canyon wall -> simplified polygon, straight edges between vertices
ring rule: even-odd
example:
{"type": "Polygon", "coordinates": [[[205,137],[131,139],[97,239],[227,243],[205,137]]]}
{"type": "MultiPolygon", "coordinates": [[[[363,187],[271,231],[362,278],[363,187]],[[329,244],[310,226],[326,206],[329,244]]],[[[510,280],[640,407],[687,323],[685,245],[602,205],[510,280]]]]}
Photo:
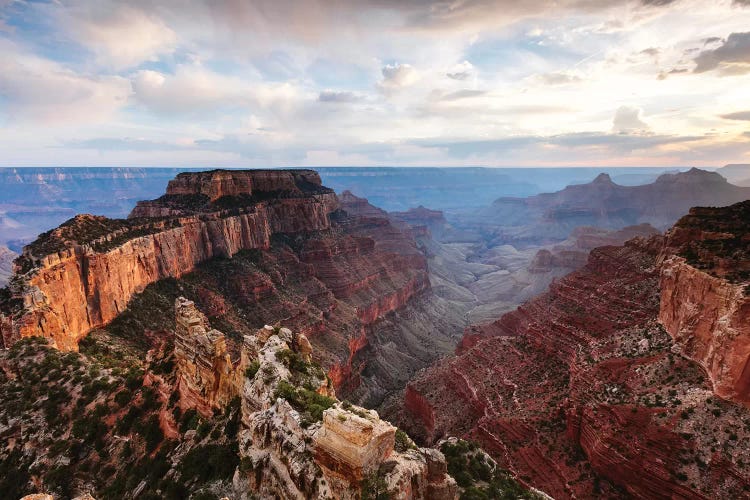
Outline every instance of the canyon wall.
{"type": "Polygon", "coordinates": [[[246,184],[228,185],[225,172],[213,173],[214,183],[207,182],[204,175],[188,174],[178,177],[181,183],[176,189],[184,193],[190,184],[186,179],[197,176],[195,189],[203,189],[215,195],[226,192],[236,195],[243,189],[253,186],[252,180],[267,190],[277,187],[289,196],[234,209],[195,213],[185,210],[171,219],[131,224],[90,240],[75,234],[95,222],[106,227],[108,219],[79,215],[63,228],[48,233],[25,249],[23,257],[30,268],[12,291],[23,303],[22,309],[5,313],[3,321],[3,343],[7,346],[19,338],[36,335],[47,337],[60,349],[75,350],[79,340],[93,328],[106,324],[126,308],[130,298],[151,283],[164,278],[181,276],[193,270],[196,265],[214,257],[231,257],[241,250],[269,248],[272,234],[320,231],[330,228],[329,214],[337,208],[336,196],[322,188],[308,189],[319,178],[305,170],[299,175],[289,171],[276,171],[271,177],[264,171],[250,171],[238,177],[246,184]],[[305,189],[289,190],[301,176],[305,189]],[[55,248],[53,253],[39,252],[46,247],[55,248]]]}
{"type": "Polygon", "coordinates": [[[669,231],[664,251],[661,275],[661,303],[659,319],[684,355],[698,362],[706,371],[718,396],[750,405],[750,274],[750,225],[750,201],[723,208],[694,208],[669,231]]]}
{"type": "Polygon", "coordinates": [[[750,439],[745,423],[750,420],[746,407],[715,397],[716,380],[727,376],[735,391],[746,361],[741,354],[747,334],[739,322],[746,307],[736,288],[722,287],[682,268],[674,268],[682,258],[664,259],[665,240],[659,237],[633,240],[622,247],[604,247],[593,250],[585,267],[553,283],[548,291],[495,322],[469,329],[456,357],[447,358],[419,374],[407,386],[398,423],[427,444],[449,435],[474,439],[515,476],[557,498],[679,498],[742,497],[750,486],[747,448],[731,444],[750,439]],[[666,332],[676,324],[684,336],[673,338],[666,332]],[[693,360],[707,359],[708,377],[693,360]],[[672,284],[684,281],[684,290],[675,292],[672,284]],[[723,372],[714,363],[716,358],[724,359],[723,372]]]}
{"type": "Polygon", "coordinates": [[[671,257],[663,263],[661,275],[661,304],[659,319],[679,347],[682,354],[698,362],[704,367],[712,382],[715,393],[721,397],[750,404],[750,299],[745,292],[745,285],[731,283],[690,266],[682,257],[671,257]]]}

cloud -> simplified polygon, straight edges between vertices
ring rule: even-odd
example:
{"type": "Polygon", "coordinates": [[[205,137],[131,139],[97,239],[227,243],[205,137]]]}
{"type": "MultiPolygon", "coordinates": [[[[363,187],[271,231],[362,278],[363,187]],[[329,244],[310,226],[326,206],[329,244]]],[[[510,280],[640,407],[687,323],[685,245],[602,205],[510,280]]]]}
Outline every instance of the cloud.
{"type": "Polygon", "coordinates": [[[723,70],[725,74],[742,74],[750,72],[750,32],[744,32],[742,33],[733,33],[717,48],[703,51],[693,60],[696,64],[694,71],[696,73],[701,73],[717,69],[723,70]]]}
{"type": "Polygon", "coordinates": [[[474,67],[469,61],[464,61],[456,65],[447,72],[446,75],[449,78],[456,80],[466,80],[471,78],[476,75],[476,71],[474,67]]]}
{"type": "Polygon", "coordinates": [[[554,72],[535,75],[532,79],[536,82],[543,85],[554,86],[571,84],[581,82],[582,80],[579,76],[565,71],[557,71],[559,72],[554,72]]]}
{"type": "Polygon", "coordinates": [[[159,56],[172,53],[175,49],[178,41],[176,33],[159,18],[152,14],[131,5],[118,2],[99,1],[95,2],[76,2],[72,8],[60,11],[61,23],[66,27],[72,38],[79,42],[95,54],[98,64],[116,69],[123,69],[137,66],[143,62],[156,60],[159,56]]]}
{"type": "Polygon", "coordinates": [[[720,117],[727,120],[750,121],[750,111],[743,111],[739,112],[735,112],[727,114],[720,115],[720,117]]]}
{"type": "Polygon", "coordinates": [[[678,0],[642,0],[642,3],[647,6],[654,6],[658,7],[665,6],[669,5],[673,3],[678,0]]]}
{"type": "Polygon", "coordinates": [[[82,140],[73,140],[65,142],[64,146],[76,149],[90,149],[102,151],[169,151],[186,148],[184,144],[175,144],[144,139],[132,138],[102,137],[82,140]]]}
{"type": "Polygon", "coordinates": [[[324,90],[319,93],[318,101],[328,103],[350,103],[362,101],[364,97],[349,91],[344,91],[324,90]]]}
{"type": "Polygon", "coordinates": [[[486,94],[486,91],[482,90],[463,89],[461,90],[442,95],[438,98],[441,101],[454,101],[471,98],[478,97],[486,94]]]}
{"type": "Polygon", "coordinates": [[[412,140],[411,143],[425,148],[436,148],[444,150],[451,156],[463,158],[477,156],[502,154],[511,151],[522,151],[527,153],[551,147],[573,150],[601,149],[613,153],[627,153],[646,150],[656,147],[701,141],[704,137],[696,136],[643,135],[611,134],[596,132],[579,132],[581,133],[560,134],[548,136],[520,135],[503,138],[483,140],[464,140],[426,139],[412,140]]]}
{"type": "Polygon", "coordinates": [[[93,123],[108,120],[119,110],[126,105],[130,90],[127,80],[116,76],[101,76],[79,73],[64,67],[59,64],[24,52],[12,44],[0,40],[0,96],[5,98],[5,112],[16,120],[25,120],[50,124],[70,123],[72,119],[75,123],[93,123]]]}
{"type": "Polygon", "coordinates": [[[683,68],[674,68],[667,72],[663,71],[658,74],[657,77],[658,80],[663,80],[667,79],[669,75],[680,74],[685,74],[691,72],[687,69],[683,68]]]}
{"type": "Polygon", "coordinates": [[[407,87],[415,83],[418,77],[416,70],[409,64],[396,63],[387,65],[382,68],[381,71],[383,78],[377,85],[384,91],[389,91],[407,87]]]}
{"type": "Polygon", "coordinates": [[[647,124],[642,121],[640,117],[642,112],[642,109],[626,106],[622,106],[616,110],[613,120],[613,131],[616,133],[626,133],[644,131],[649,128],[647,124]]]}

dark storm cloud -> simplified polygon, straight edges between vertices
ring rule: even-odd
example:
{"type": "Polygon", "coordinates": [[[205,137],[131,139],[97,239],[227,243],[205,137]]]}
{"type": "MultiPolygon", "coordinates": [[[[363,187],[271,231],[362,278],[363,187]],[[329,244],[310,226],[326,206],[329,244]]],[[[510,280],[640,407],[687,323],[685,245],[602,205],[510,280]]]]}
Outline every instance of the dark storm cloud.
{"type": "Polygon", "coordinates": [[[696,66],[694,70],[695,73],[700,73],[716,69],[723,65],[732,64],[747,65],[747,68],[739,68],[734,71],[734,74],[750,72],[750,32],[744,32],[742,33],[732,33],[718,48],[702,51],[694,60],[696,66]]]}

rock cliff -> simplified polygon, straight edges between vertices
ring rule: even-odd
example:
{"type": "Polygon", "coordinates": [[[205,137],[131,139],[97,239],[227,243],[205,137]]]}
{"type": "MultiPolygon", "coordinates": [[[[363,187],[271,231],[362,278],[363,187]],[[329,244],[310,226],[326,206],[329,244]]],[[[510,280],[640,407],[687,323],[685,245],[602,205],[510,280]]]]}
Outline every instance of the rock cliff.
{"type": "Polygon", "coordinates": [[[684,355],[698,362],[707,372],[716,394],[722,397],[750,405],[750,296],[750,253],[747,248],[750,237],[750,201],[724,208],[694,208],[669,231],[663,256],[664,260],[661,273],[661,303],[659,319],[684,355]]]}
{"type": "MultiPolygon", "coordinates": [[[[430,293],[426,259],[409,232],[363,199],[342,193],[341,200],[321,185],[312,171],[221,171],[179,175],[160,199],[138,204],[127,221],[80,215],[27,246],[12,287],[0,294],[0,325],[4,346],[26,336],[46,335],[58,349],[75,350],[79,342],[91,329],[104,328],[131,308],[145,314],[152,301],[172,303],[183,294],[205,311],[211,327],[223,331],[234,364],[242,337],[269,323],[281,324],[307,335],[316,351],[317,360],[327,369],[338,389],[353,399],[375,405],[403,385],[414,372],[455,347],[452,332],[460,333],[465,326],[463,317],[430,293]]],[[[155,320],[162,312],[150,313],[151,330],[130,322],[122,333],[135,339],[170,333],[173,326],[155,320]]]]}
{"type": "Polygon", "coordinates": [[[319,366],[312,363],[312,352],[305,336],[284,328],[265,327],[244,338],[240,356],[242,363],[234,367],[227,352],[223,334],[215,330],[207,331],[206,319],[189,300],[178,298],[176,305],[177,336],[175,343],[178,383],[183,408],[210,409],[225,408],[232,397],[241,395],[242,425],[239,436],[241,463],[233,479],[237,494],[282,498],[356,499],[365,494],[388,494],[389,498],[412,499],[457,499],[457,484],[446,474],[445,458],[437,450],[395,450],[395,427],[380,419],[376,412],[337,401],[330,380],[319,366]]]}
{"type": "Polygon", "coordinates": [[[750,486],[750,472],[744,446],[732,446],[750,437],[744,423],[750,422],[747,407],[716,398],[717,378],[734,384],[744,367],[741,339],[747,334],[738,328],[736,306],[744,304],[734,288],[717,300],[721,289],[679,270],[681,278],[670,270],[677,264],[664,256],[676,236],[670,238],[636,239],[621,247],[604,247],[593,250],[585,267],[551,284],[550,290],[493,323],[468,329],[457,356],[448,358],[418,375],[406,388],[402,414],[396,421],[427,444],[449,435],[474,439],[517,477],[557,498],[623,497],[666,498],[743,497],[750,486]],[[681,322],[681,315],[696,311],[697,293],[668,291],[684,278],[716,305],[705,305],[706,320],[681,322]],[[723,350],[724,361],[740,358],[732,369],[726,367],[707,376],[694,361],[712,360],[698,345],[712,345],[710,353],[723,350]],[[672,339],[665,316],[676,316],[681,334],[672,339]],[[690,330],[697,325],[705,338],[713,338],[714,331],[707,325],[719,326],[716,340],[707,342],[690,330]],[[687,299],[692,300],[682,307],[677,301],[687,299]],[[720,330],[737,324],[735,331],[720,330]]]}
{"type": "Polygon", "coordinates": [[[170,186],[179,199],[169,199],[141,205],[134,210],[134,220],[122,221],[90,216],[77,216],[25,248],[18,270],[22,277],[11,292],[23,305],[5,313],[3,336],[5,346],[20,338],[35,335],[49,337],[59,349],[74,350],[79,340],[93,328],[107,323],[125,309],[133,294],[140,292],[149,284],[164,278],[181,276],[193,270],[196,265],[214,257],[231,257],[241,250],[269,248],[272,235],[327,230],[330,226],[329,214],[337,208],[336,195],[320,186],[318,175],[311,171],[271,171],[225,172],[220,171],[204,174],[181,174],[170,186]],[[284,195],[257,201],[255,194],[278,192],[284,195]],[[231,209],[213,204],[216,200],[226,200],[231,209]],[[196,197],[208,203],[196,205],[188,202],[196,197]],[[145,216],[159,216],[160,220],[143,220],[145,216]],[[250,198],[236,197],[247,194],[250,198]]]}
{"type": "Polygon", "coordinates": [[[226,340],[223,333],[211,328],[206,317],[195,306],[193,302],[181,297],[175,303],[176,320],[174,348],[177,376],[177,389],[180,395],[180,404],[182,408],[196,408],[202,415],[211,415],[214,409],[224,409],[233,398],[239,395],[244,369],[240,359],[233,360],[228,350],[226,340]]]}

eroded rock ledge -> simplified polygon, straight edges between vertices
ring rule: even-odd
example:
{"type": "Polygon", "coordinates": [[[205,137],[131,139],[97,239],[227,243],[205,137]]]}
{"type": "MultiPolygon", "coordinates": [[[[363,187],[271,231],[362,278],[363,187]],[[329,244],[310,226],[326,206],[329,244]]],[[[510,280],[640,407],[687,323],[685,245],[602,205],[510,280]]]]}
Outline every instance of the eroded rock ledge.
{"type": "Polygon", "coordinates": [[[396,428],[380,418],[376,412],[336,400],[331,381],[319,367],[312,363],[312,350],[306,337],[285,328],[264,327],[255,334],[244,336],[239,363],[233,365],[221,332],[208,329],[205,318],[190,301],[180,297],[176,303],[177,331],[175,354],[181,406],[195,408],[206,413],[223,407],[235,396],[241,397],[242,427],[240,434],[241,467],[235,473],[234,484],[238,494],[244,497],[250,494],[287,499],[358,499],[365,493],[381,493],[395,499],[456,499],[458,490],[455,481],[447,473],[445,458],[438,450],[415,447],[407,437],[401,437],[401,450],[396,450],[396,428]]]}

